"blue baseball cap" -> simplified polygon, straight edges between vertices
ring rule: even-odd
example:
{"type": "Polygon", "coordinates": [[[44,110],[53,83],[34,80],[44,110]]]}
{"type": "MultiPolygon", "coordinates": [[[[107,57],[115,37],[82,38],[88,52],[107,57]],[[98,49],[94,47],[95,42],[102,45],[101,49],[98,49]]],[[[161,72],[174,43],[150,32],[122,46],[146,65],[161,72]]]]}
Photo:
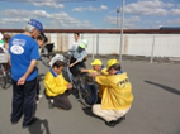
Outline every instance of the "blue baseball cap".
{"type": "Polygon", "coordinates": [[[33,27],[37,29],[42,33],[43,33],[43,26],[41,22],[37,20],[33,19],[30,19],[28,22],[28,24],[33,26],[33,27]]]}

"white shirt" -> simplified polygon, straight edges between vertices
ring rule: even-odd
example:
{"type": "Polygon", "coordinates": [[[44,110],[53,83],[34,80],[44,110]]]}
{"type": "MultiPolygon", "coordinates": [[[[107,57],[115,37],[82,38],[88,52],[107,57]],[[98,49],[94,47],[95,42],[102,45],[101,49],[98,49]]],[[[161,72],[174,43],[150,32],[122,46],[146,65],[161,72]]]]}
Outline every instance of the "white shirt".
{"type": "Polygon", "coordinates": [[[75,41],[72,47],[78,48],[76,47],[79,46],[79,40],[81,39],[77,39],[77,41],[75,41]]]}
{"type": "Polygon", "coordinates": [[[75,52],[77,48],[79,45],[79,40],[81,39],[78,39],[78,40],[74,42],[72,46],[68,51],[73,52],[75,52]]]}

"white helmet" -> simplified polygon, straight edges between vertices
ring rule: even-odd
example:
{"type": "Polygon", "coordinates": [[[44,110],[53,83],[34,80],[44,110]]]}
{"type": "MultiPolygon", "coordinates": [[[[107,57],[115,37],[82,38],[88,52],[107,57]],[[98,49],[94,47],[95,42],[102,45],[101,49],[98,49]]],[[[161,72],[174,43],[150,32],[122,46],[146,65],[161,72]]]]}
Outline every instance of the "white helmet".
{"type": "Polygon", "coordinates": [[[56,54],[56,56],[52,58],[50,63],[49,64],[51,68],[55,62],[58,61],[64,62],[64,58],[62,54],[56,54]]]}

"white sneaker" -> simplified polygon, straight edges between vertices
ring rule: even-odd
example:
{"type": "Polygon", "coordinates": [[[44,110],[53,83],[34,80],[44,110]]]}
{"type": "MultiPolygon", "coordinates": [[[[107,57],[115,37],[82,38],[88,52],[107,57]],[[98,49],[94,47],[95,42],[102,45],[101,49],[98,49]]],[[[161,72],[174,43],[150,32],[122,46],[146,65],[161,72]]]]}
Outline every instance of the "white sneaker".
{"type": "Polygon", "coordinates": [[[42,95],[38,95],[39,98],[42,98],[44,96],[42,95]]]}
{"type": "Polygon", "coordinates": [[[39,104],[39,101],[37,101],[34,103],[39,104]]]}

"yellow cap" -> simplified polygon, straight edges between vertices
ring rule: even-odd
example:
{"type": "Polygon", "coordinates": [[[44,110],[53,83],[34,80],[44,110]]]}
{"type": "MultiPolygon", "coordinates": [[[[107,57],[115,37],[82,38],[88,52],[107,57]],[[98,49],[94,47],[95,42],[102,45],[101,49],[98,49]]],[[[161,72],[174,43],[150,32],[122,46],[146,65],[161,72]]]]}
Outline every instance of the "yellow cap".
{"type": "Polygon", "coordinates": [[[119,63],[117,59],[110,59],[107,63],[106,65],[107,69],[112,66],[114,65],[112,64],[119,63]]]}
{"type": "Polygon", "coordinates": [[[102,61],[101,63],[100,59],[94,59],[94,60],[91,64],[91,66],[98,65],[102,65],[102,61]]]}

